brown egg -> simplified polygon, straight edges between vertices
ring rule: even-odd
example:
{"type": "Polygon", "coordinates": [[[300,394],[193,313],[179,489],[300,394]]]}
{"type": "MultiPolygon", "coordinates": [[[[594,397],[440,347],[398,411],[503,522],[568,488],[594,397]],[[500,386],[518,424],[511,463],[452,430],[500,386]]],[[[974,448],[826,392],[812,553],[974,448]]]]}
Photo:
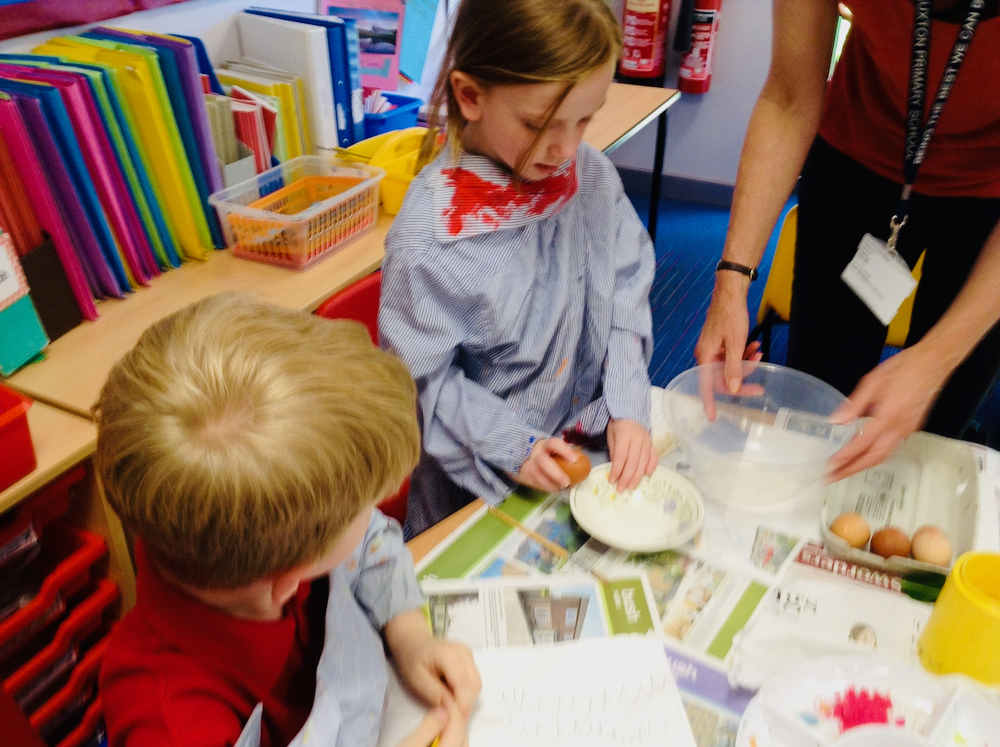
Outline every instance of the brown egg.
{"type": "Polygon", "coordinates": [[[559,455],[553,454],[553,458],[561,469],[566,473],[570,480],[570,486],[578,484],[588,477],[591,471],[591,463],[588,457],[578,450],[576,462],[571,462],[559,455]]]}
{"type": "Polygon", "coordinates": [[[893,556],[899,556],[905,558],[909,557],[911,544],[909,538],[905,532],[898,527],[889,525],[875,532],[871,538],[871,552],[886,558],[893,556]]]}
{"type": "Polygon", "coordinates": [[[852,548],[863,548],[870,538],[871,532],[868,522],[860,514],[852,512],[845,512],[838,515],[831,523],[829,528],[832,533],[846,541],[852,548]]]}
{"type": "Polygon", "coordinates": [[[916,560],[940,566],[949,566],[952,558],[952,547],[947,535],[939,528],[932,525],[923,525],[914,532],[911,542],[911,556],[916,560]]]}

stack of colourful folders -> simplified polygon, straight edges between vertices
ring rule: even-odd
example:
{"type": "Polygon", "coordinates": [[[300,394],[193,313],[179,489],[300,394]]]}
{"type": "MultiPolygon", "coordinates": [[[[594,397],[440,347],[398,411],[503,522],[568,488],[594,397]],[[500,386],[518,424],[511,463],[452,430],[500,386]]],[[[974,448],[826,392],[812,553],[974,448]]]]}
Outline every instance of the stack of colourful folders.
{"type": "MultiPolygon", "coordinates": [[[[96,26],[81,36],[53,38],[30,54],[0,54],[0,226],[9,234],[26,272],[40,316],[50,289],[36,286],[29,271],[33,255],[46,245],[64,279],[72,304],[83,319],[97,318],[96,300],[124,296],[186,259],[203,259],[212,248],[224,246],[221,230],[207,196],[224,187],[204,101],[203,77],[212,75],[199,40],[96,26]]],[[[53,270],[50,264],[38,284],[44,287],[53,270]]]]}

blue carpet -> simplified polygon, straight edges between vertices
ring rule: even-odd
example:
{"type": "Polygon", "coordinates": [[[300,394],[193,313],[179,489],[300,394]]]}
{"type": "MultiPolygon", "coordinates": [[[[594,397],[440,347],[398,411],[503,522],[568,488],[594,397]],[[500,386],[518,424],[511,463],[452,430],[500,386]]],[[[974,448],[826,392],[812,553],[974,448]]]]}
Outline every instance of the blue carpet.
{"type": "MultiPolygon", "coordinates": [[[[654,349],[650,370],[651,383],[664,387],[678,374],[695,365],[694,351],[709,303],[714,282],[714,267],[721,255],[728,227],[729,209],[665,198],[660,201],[656,246],[656,272],[650,296],[653,316],[654,349]]],[[[965,438],[1000,450],[1000,385],[983,402],[965,438]]],[[[759,268],[760,277],[751,285],[748,302],[753,327],[777,241],[777,228],[770,240],[759,268]]],[[[787,352],[787,325],[777,325],[772,338],[770,361],[784,365],[787,352]]],[[[648,194],[630,193],[629,197],[644,222],[648,212],[648,194]]],[[[792,198],[776,224],[780,227],[786,210],[795,202],[792,198]]],[[[883,359],[897,350],[887,347],[883,359]]]]}
{"type": "MultiPolygon", "coordinates": [[[[653,385],[665,386],[674,376],[695,365],[694,351],[709,303],[714,282],[714,269],[723,249],[729,218],[729,209],[676,200],[662,199],[660,203],[656,247],[657,266],[651,296],[655,345],[650,370],[653,385]]],[[[760,276],[751,286],[748,302],[753,327],[777,240],[776,230],[759,268],[760,276]]],[[[771,346],[771,361],[784,363],[787,346],[787,331],[780,326],[776,329],[771,346]]],[[[648,216],[648,194],[629,194],[630,199],[640,216],[648,216]]]]}

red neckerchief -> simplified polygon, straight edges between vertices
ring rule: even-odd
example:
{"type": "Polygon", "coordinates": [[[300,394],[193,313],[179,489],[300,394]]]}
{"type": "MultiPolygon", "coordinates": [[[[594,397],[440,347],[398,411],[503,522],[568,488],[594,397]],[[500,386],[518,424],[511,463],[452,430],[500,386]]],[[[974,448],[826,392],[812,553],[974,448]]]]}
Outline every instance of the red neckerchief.
{"type": "Polygon", "coordinates": [[[457,165],[442,165],[439,173],[432,176],[435,214],[441,218],[435,230],[441,240],[454,240],[508,228],[519,227],[555,214],[576,194],[578,187],[574,159],[568,161],[550,176],[538,181],[523,181],[519,188],[514,185],[511,175],[488,158],[463,153],[457,165]]]}

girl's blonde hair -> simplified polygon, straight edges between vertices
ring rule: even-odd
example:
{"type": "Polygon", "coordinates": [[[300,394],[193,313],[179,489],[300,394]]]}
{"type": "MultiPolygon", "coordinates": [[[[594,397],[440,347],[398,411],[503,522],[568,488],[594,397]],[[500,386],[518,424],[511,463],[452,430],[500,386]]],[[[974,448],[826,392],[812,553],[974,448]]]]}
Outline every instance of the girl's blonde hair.
{"type": "Polygon", "coordinates": [[[415,386],[402,361],[374,346],[364,326],[352,321],[334,321],[252,300],[239,294],[224,294],[204,299],[154,324],[113,368],[94,408],[98,426],[96,465],[108,500],[127,528],[144,541],[152,561],[176,580],[202,588],[235,588],[322,557],[363,509],[396,490],[420,457],[415,386]]]}
{"type": "Polygon", "coordinates": [[[450,73],[457,71],[467,74],[484,87],[542,83],[565,83],[565,87],[551,104],[536,137],[520,156],[513,171],[516,180],[556,111],[574,85],[600,66],[617,59],[622,43],[621,27],[606,0],[462,0],[457,12],[440,72],[431,97],[431,134],[438,125],[438,113],[444,105],[447,109],[447,136],[453,148],[459,148],[461,134],[467,123],[463,118],[450,82],[450,73]]]}

